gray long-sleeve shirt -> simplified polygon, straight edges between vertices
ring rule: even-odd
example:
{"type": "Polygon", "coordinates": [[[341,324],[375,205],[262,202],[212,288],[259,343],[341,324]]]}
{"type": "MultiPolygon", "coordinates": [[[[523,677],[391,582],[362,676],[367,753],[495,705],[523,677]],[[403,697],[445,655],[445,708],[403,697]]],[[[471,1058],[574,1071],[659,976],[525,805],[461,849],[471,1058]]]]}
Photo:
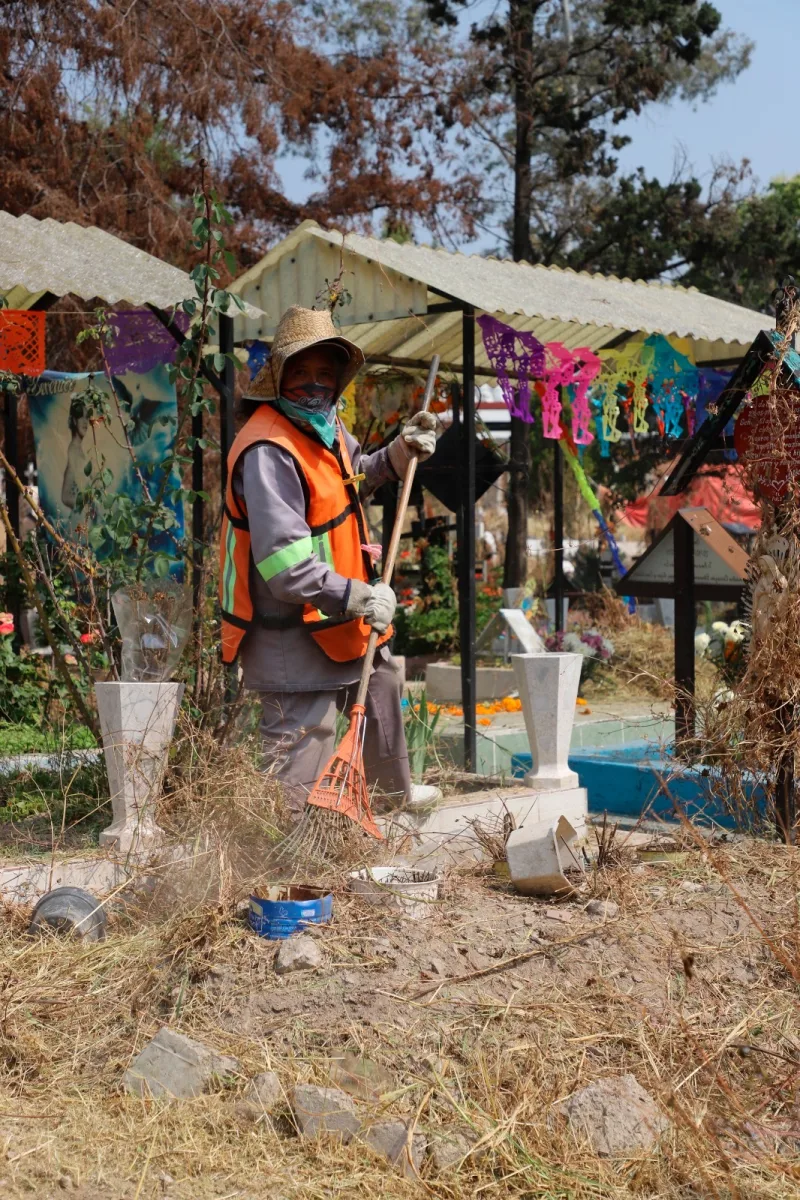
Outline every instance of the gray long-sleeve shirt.
{"type": "MultiPolygon", "coordinates": [[[[296,611],[296,606],[310,603],[328,615],[339,615],[345,609],[348,579],[336,572],[316,555],[305,552],[300,560],[282,568],[287,547],[302,546],[310,536],[302,479],[297,463],[289,452],[274,444],[262,444],[249,449],[237,463],[233,478],[233,492],[247,509],[251,539],[249,585],[255,611],[270,616],[284,617],[296,611]]],[[[256,623],[242,642],[241,657],[245,687],[256,691],[285,692],[335,690],[360,678],[360,662],[338,663],[329,658],[302,625],[279,630],[267,629],[256,623]]],[[[385,449],[363,456],[356,440],[346,433],[345,437],[354,472],[366,474],[359,491],[362,499],[388,480],[396,479],[385,449]]],[[[388,654],[383,647],[377,653],[383,658],[388,654]]]]}

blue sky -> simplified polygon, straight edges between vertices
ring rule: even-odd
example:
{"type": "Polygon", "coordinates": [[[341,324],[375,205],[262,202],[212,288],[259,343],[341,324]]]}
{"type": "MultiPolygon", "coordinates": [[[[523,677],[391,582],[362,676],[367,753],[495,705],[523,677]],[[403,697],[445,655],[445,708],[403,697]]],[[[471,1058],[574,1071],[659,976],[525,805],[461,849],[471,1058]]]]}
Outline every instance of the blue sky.
{"type": "Polygon", "coordinates": [[[685,151],[689,164],[700,179],[707,177],[715,161],[750,159],[754,173],[764,186],[775,176],[800,174],[800,151],[790,98],[794,94],[800,38],[797,27],[800,5],[784,0],[713,0],[723,16],[723,24],[744,35],[755,43],[750,67],[733,84],[723,85],[710,101],[693,106],[682,102],[653,106],[625,127],[634,142],[620,154],[621,165],[628,171],[640,165],[663,180],[670,176],[676,154],[685,151]]]}
{"type": "MultiPolygon", "coordinates": [[[[671,176],[676,158],[685,158],[693,173],[702,181],[708,181],[716,162],[750,160],[753,173],[763,188],[775,176],[800,174],[800,145],[789,99],[794,95],[800,37],[797,27],[800,8],[797,0],[713,0],[723,16],[722,24],[755,42],[750,67],[732,84],[722,85],[710,101],[693,104],[682,102],[649,106],[644,113],[621,127],[633,140],[619,155],[621,169],[627,172],[641,166],[665,182],[671,176]]],[[[279,170],[292,198],[303,199],[318,186],[303,178],[305,163],[289,156],[279,159],[279,170]]],[[[463,18],[465,26],[495,0],[475,0],[463,18]]],[[[480,238],[463,249],[474,253],[496,246],[495,238],[480,238]]]]}

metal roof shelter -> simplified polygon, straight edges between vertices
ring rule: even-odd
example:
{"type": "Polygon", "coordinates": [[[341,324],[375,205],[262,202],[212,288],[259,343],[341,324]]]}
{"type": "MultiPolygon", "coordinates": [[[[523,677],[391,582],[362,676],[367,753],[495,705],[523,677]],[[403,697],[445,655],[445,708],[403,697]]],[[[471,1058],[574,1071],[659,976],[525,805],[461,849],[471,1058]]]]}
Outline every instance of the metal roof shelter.
{"type": "MultiPolygon", "coordinates": [[[[456,372],[462,379],[460,403],[454,407],[454,418],[464,430],[473,428],[475,377],[494,376],[476,324],[476,314],[489,313],[520,330],[531,331],[540,342],[561,342],[568,347],[610,348],[655,333],[686,339],[685,347],[698,365],[719,366],[737,363],[767,322],[762,314],[668,283],[649,283],[476,256],[323,229],[307,220],[232,284],[231,289],[267,315],[263,318],[242,320],[243,337],[270,340],[283,311],[292,303],[312,308],[329,283],[340,277],[352,301],[340,311],[341,331],[362,347],[369,365],[426,368],[434,352],[440,356],[442,369],[456,372]]],[[[473,437],[461,437],[464,490],[459,515],[459,608],[466,767],[475,766],[476,754],[475,703],[475,600],[474,567],[475,444],[473,437]]],[[[555,442],[556,492],[556,615],[561,618],[563,586],[559,497],[560,453],[555,442]]]]}
{"type": "MultiPolygon", "coordinates": [[[[111,305],[122,302],[148,307],[179,341],[184,340],[169,311],[186,299],[195,298],[197,289],[187,273],[99,228],[11,214],[0,209],[0,291],[10,309],[47,309],[59,298],[70,293],[86,301],[98,298],[111,305]]],[[[202,372],[220,396],[220,436],[223,478],[227,462],[227,450],[233,438],[234,363],[228,362],[219,376],[203,365],[202,372]]],[[[203,547],[204,501],[199,497],[193,502],[194,576],[195,611],[200,599],[203,547]]],[[[17,471],[17,396],[6,391],[4,413],[6,458],[17,471]]],[[[221,351],[233,351],[236,329],[233,314],[220,319],[219,340],[221,351]]],[[[203,450],[196,446],[193,454],[192,489],[197,492],[203,489],[203,450]]],[[[14,531],[19,534],[19,498],[15,488],[7,488],[9,515],[14,531]]],[[[245,314],[238,314],[238,320],[263,321],[266,314],[246,304],[245,314]]],[[[192,436],[203,437],[202,413],[192,417],[192,436]]]]}
{"type": "MultiPolygon", "coordinates": [[[[340,311],[343,332],[358,343],[372,364],[426,363],[435,349],[444,366],[463,367],[461,306],[497,315],[515,328],[530,331],[542,342],[560,341],[569,347],[603,348],[638,335],[658,333],[689,339],[697,363],[739,360],[764,325],[765,316],[690,289],[663,283],[650,283],[477,256],[326,230],[307,220],[234,283],[231,289],[267,314],[265,320],[242,320],[244,337],[270,339],[282,312],[292,303],[312,307],[325,283],[344,271],[343,283],[353,301],[340,311]],[[444,312],[442,298],[458,304],[444,312]]],[[[494,376],[479,337],[475,347],[475,372],[482,376],[494,376]]]]}

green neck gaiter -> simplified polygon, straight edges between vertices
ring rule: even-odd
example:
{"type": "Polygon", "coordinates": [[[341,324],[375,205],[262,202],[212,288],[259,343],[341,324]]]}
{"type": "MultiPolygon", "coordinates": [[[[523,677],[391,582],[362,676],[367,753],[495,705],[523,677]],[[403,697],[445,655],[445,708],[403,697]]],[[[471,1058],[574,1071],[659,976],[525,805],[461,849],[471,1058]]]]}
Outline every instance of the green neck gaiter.
{"type": "Polygon", "coordinates": [[[336,439],[336,414],[337,406],[334,401],[328,413],[314,412],[281,396],[276,402],[276,407],[289,419],[299,426],[304,427],[314,432],[326,448],[331,449],[336,439]]]}

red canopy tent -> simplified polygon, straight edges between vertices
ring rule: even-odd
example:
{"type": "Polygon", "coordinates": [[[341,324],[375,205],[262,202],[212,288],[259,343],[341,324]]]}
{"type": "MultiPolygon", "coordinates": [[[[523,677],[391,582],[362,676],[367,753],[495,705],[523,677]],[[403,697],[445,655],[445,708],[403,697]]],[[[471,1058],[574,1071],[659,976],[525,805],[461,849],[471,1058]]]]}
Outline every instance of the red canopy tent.
{"type": "Polygon", "coordinates": [[[701,469],[693,479],[687,491],[675,496],[659,496],[660,482],[649,496],[643,496],[625,507],[621,515],[621,522],[636,528],[645,528],[652,533],[660,532],[679,509],[686,507],[705,507],[724,526],[733,532],[755,531],[760,525],[760,510],[742,483],[739,472],[734,464],[723,466],[707,466],[701,469]]]}

